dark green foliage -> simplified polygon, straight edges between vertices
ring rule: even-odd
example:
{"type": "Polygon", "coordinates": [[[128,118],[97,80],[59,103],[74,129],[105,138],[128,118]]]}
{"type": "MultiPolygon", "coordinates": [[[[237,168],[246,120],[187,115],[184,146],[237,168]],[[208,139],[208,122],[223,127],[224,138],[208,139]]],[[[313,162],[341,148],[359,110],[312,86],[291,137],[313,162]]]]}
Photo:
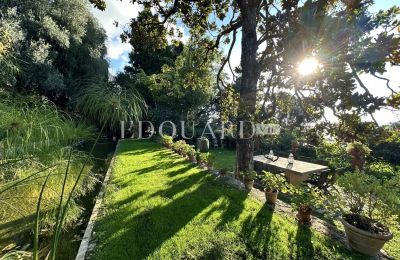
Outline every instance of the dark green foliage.
{"type": "Polygon", "coordinates": [[[16,17],[25,36],[20,41],[20,45],[25,47],[16,49],[13,55],[18,58],[18,65],[24,73],[20,73],[14,83],[15,87],[24,91],[37,91],[62,105],[67,104],[73,93],[85,86],[83,81],[88,79],[107,80],[108,65],[104,58],[106,53],[105,41],[106,37],[105,32],[91,14],[84,0],[66,0],[54,1],[40,0],[36,1],[24,0],[12,1],[6,0],[0,2],[0,9],[6,11],[16,7],[16,17]]]}

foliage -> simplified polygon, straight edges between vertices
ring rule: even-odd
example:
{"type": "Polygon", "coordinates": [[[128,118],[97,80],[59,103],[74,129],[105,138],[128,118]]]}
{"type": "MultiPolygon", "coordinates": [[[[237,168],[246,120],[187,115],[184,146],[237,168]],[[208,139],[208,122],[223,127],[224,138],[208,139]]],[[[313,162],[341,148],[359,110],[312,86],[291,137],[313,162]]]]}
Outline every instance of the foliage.
{"type": "Polygon", "coordinates": [[[162,145],[168,148],[171,148],[173,144],[173,137],[171,136],[166,135],[162,135],[161,138],[162,145]]]}
{"type": "Polygon", "coordinates": [[[369,175],[371,175],[381,180],[386,179],[390,179],[400,175],[399,169],[390,164],[383,161],[375,161],[377,162],[372,162],[366,165],[365,169],[365,173],[369,175]]]}
{"type": "Polygon", "coordinates": [[[288,189],[289,187],[284,177],[280,176],[281,175],[271,173],[266,171],[263,171],[264,177],[263,175],[264,186],[266,191],[270,192],[274,192],[279,191],[285,193],[289,191],[288,189]]]}
{"type": "Polygon", "coordinates": [[[240,172],[239,175],[242,176],[245,181],[248,180],[255,180],[257,177],[257,172],[253,170],[249,170],[249,171],[240,172]]]}
{"type": "Polygon", "coordinates": [[[291,185],[289,189],[290,190],[291,198],[291,202],[295,209],[299,211],[307,212],[308,210],[313,208],[317,208],[323,205],[323,196],[320,190],[314,187],[310,187],[310,186],[306,184],[303,184],[299,186],[295,186],[291,185]]]}
{"type": "Polygon", "coordinates": [[[76,107],[88,118],[99,125],[106,124],[110,130],[116,131],[120,125],[120,121],[130,122],[131,121],[138,121],[146,111],[146,105],[140,95],[135,89],[126,89],[112,83],[103,82],[98,82],[83,90],[77,98],[76,107]]]}
{"type": "Polygon", "coordinates": [[[350,158],[347,152],[346,151],[346,145],[338,141],[330,142],[326,140],[323,140],[320,145],[316,148],[317,152],[317,157],[320,159],[326,160],[329,162],[329,166],[335,169],[344,168],[349,168],[350,166],[350,158]]]}
{"type": "Polygon", "coordinates": [[[20,21],[18,21],[17,11],[14,7],[13,9],[4,9],[0,14],[0,68],[1,66],[0,75],[0,87],[4,87],[6,85],[10,85],[14,84],[16,79],[15,77],[19,70],[18,63],[16,57],[19,47],[20,43],[23,38],[23,33],[21,27],[20,21]]]}
{"type": "Polygon", "coordinates": [[[186,120],[189,116],[193,116],[200,111],[203,106],[209,104],[214,94],[215,82],[213,78],[216,58],[210,60],[203,64],[203,57],[207,51],[191,43],[184,47],[182,52],[177,58],[173,67],[165,65],[160,74],[155,74],[152,76],[153,82],[151,89],[155,102],[157,106],[153,112],[154,113],[156,122],[161,122],[165,120],[165,115],[170,115],[172,121],[186,120]],[[157,117],[162,116],[161,119],[157,117]]]}
{"type": "Polygon", "coordinates": [[[207,163],[205,163],[209,166],[214,166],[216,158],[214,154],[210,153],[206,153],[207,155],[207,163]]]}
{"type": "Polygon", "coordinates": [[[8,18],[19,22],[11,24],[13,31],[9,30],[10,26],[3,32],[7,35],[13,33],[14,41],[10,47],[17,62],[16,66],[23,71],[13,83],[19,89],[30,91],[38,91],[61,105],[66,105],[69,98],[86,85],[81,82],[87,79],[106,80],[108,73],[108,65],[105,59],[106,49],[105,45],[106,35],[104,29],[102,29],[89,10],[84,0],[69,0],[51,1],[41,0],[35,1],[25,0],[17,1],[5,0],[0,2],[0,9],[9,14],[8,18]],[[25,46],[20,48],[17,46],[25,46]]]}
{"type": "Polygon", "coordinates": [[[400,177],[397,176],[388,180],[381,180],[374,176],[356,171],[358,172],[349,172],[339,178],[337,182],[339,189],[331,194],[329,208],[338,210],[343,213],[347,213],[350,212],[374,220],[380,221],[386,224],[390,222],[393,216],[398,216],[400,212],[400,203],[399,198],[400,192],[399,187],[400,181],[400,177]]]}
{"type": "Polygon", "coordinates": [[[207,164],[208,156],[208,154],[206,153],[199,153],[197,157],[197,160],[198,164],[203,165],[207,164]]]}
{"type": "Polygon", "coordinates": [[[371,150],[371,149],[367,148],[369,147],[365,145],[360,142],[356,142],[349,143],[346,148],[346,152],[351,155],[367,156],[370,154],[371,150]]]}

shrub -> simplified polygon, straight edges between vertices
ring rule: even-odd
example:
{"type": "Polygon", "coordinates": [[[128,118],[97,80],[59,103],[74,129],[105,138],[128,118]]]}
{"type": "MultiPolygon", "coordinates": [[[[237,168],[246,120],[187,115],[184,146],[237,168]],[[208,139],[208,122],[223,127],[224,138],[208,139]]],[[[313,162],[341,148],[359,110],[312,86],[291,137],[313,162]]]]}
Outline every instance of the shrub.
{"type": "Polygon", "coordinates": [[[189,146],[190,148],[189,150],[188,148],[187,154],[190,160],[192,161],[196,160],[196,153],[195,149],[189,146]]]}
{"type": "Polygon", "coordinates": [[[288,184],[285,179],[285,178],[277,174],[269,173],[271,172],[264,171],[264,186],[266,191],[271,192],[282,191],[280,192],[286,193],[288,190],[288,184]]]}
{"type": "Polygon", "coordinates": [[[215,155],[210,153],[207,153],[207,162],[206,164],[211,167],[214,165],[215,161],[215,155]]]}
{"type": "Polygon", "coordinates": [[[184,140],[180,140],[176,142],[175,142],[173,146],[173,150],[177,153],[181,155],[183,152],[184,148],[186,144],[184,140]]]}
{"type": "Polygon", "coordinates": [[[349,213],[358,215],[365,219],[372,221],[378,221],[387,224],[391,221],[392,217],[398,216],[400,211],[400,203],[399,199],[400,191],[400,178],[399,176],[386,180],[381,180],[374,176],[365,174],[357,171],[353,173],[351,172],[347,173],[340,177],[337,181],[338,186],[337,190],[331,192],[329,198],[329,209],[340,212],[345,215],[349,213]]]}
{"type": "Polygon", "coordinates": [[[161,141],[162,145],[168,148],[171,148],[173,144],[173,137],[171,136],[166,135],[162,135],[161,137],[161,141]]]}

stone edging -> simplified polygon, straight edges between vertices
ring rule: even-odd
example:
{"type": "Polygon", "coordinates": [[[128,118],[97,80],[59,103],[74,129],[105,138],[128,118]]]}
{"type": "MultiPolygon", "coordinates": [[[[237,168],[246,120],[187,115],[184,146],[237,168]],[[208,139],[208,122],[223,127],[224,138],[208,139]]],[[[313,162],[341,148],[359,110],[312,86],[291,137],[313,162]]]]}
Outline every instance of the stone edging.
{"type": "Polygon", "coordinates": [[[102,186],[96,198],[95,204],[93,208],[92,213],[85,231],[75,260],[82,260],[86,259],[87,254],[90,249],[90,242],[92,237],[94,225],[97,218],[99,214],[103,201],[107,185],[111,175],[116,156],[116,153],[118,149],[119,143],[118,143],[115,149],[114,153],[107,171],[103,181],[102,186]]]}

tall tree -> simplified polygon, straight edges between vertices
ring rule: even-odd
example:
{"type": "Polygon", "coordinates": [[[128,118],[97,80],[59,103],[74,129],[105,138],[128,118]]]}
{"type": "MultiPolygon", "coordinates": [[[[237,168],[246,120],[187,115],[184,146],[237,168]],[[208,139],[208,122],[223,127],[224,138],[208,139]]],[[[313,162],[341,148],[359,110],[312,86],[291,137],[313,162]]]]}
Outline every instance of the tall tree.
{"type": "Polygon", "coordinates": [[[24,91],[36,91],[47,96],[59,104],[66,104],[73,94],[83,86],[83,82],[88,79],[107,80],[108,72],[108,65],[105,59],[106,49],[105,44],[106,34],[90,12],[85,0],[62,0],[54,1],[40,0],[36,1],[22,0],[13,1],[9,0],[0,1],[0,10],[14,10],[24,35],[20,42],[20,47],[15,54],[18,59],[18,65],[24,73],[19,74],[15,83],[15,87],[24,91]]]}
{"type": "MultiPolygon", "coordinates": [[[[221,81],[224,67],[229,61],[236,38],[236,34],[241,30],[241,55],[239,91],[240,95],[238,115],[238,121],[252,121],[256,112],[258,83],[261,73],[269,72],[273,83],[277,83],[279,88],[294,92],[296,98],[300,100],[298,104],[306,114],[308,107],[301,100],[312,101],[313,88],[322,94],[333,93],[343,106],[357,107],[362,99],[365,108],[376,109],[378,100],[367,93],[356,98],[354,81],[358,81],[358,72],[383,72],[384,68],[378,65],[387,62],[398,64],[398,37],[391,34],[393,28],[398,26],[394,13],[398,12],[381,13],[381,18],[364,24],[364,18],[369,18],[366,8],[374,2],[370,0],[347,1],[325,0],[310,1],[286,0],[279,1],[269,0],[230,0],[208,1],[180,0],[169,1],[155,0],[150,1],[140,0],[131,2],[153,9],[155,14],[160,16],[157,20],[153,18],[141,21],[136,29],[137,34],[146,32],[150,43],[159,35],[151,33],[170,23],[182,22],[189,28],[192,37],[207,45],[210,51],[217,49],[224,42],[231,46],[218,74],[219,87],[224,85],[221,81]],[[326,52],[326,59],[332,58],[332,65],[336,62],[338,66],[326,66],[321,72],[324,76],[317,79],[312,77],[306,78],[305,82],[295,77],[299,61],[316,53],[320,46],[344,46],[351,54],[347,56],[345,51],[340,54],[326,52]],[[362,41],[371,43],[371,51],[383,46],[385,51],[376,56],[380,62],[364,62],[368,69],[364,68],[358,60],[362,57],[362,53],[368,54],[368,48],[363,47],[350,50],[362,41]],[[338,33],[333,37],[325,37],[329,33],[324,29],[326,18],[330,16],[338,18],[332,25],[345,30],[334,30],[338,33]],[[383,41],[376,41],[368,36],[371,32],[370,28],[383,27],[388,29],[383,41]],[[311,86],[310,96],[304,95],[301,88],[311,86]],[[210,30],[215,37],[211,40],[207,40],[210,30]],[[335,94],[335,89],[341,89],[340,93],[335,94]],[[381,70],[370,70],[375,67],[381,70]],[[352,33],[353,28],[357,34],[352,33]],[[325,40],[325,45],[320,43],[325,40]],[[333,86],[333,91],[328,90],[333,86]],[[344,76],[345,82],[341,81],[344,76]]],[[[239,171],[244,171],[252,168],[253,148],[253,139],[238,138],[237,151],[237,165],[239,171]]],[[[100,8],[104,7],[104,0],[90,0],[100,8]]],[[[334,106],[335,98],[330,98],[324,103],[334,106]]],[[[247,135],[251,134],[251,129],[248,125],[243,133],[247,135]]],[[[323,109],[314,102],[314,109],[323,109]]],[[[315,98],[321,98],[315,93],[315,98]]]]}

